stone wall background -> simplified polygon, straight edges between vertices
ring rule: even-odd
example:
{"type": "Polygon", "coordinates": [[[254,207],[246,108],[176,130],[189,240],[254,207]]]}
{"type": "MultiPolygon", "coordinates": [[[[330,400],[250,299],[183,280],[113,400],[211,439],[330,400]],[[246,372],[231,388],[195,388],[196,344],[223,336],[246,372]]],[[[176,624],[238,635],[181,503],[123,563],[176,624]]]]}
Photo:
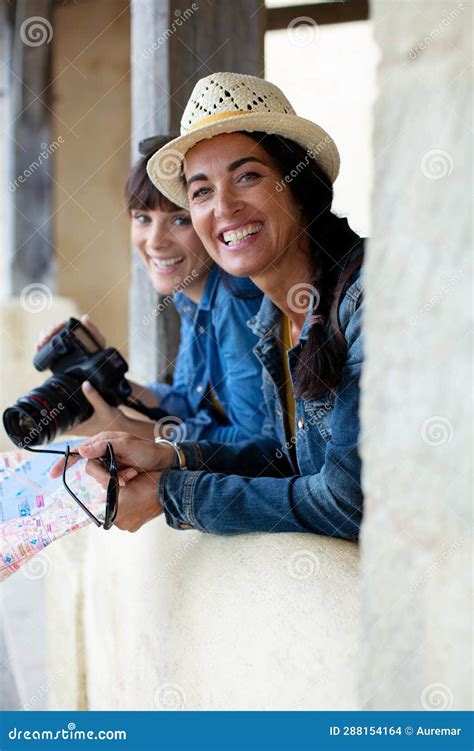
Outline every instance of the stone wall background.
{"type": "Polygon", "coordinates": [[[366,347],[362,405],[365,514],[361,544],[361,669],[359,681],[361,707],[369,709],[468,709],[471,705],[471,525],[472,387],[471,355],[472,299],[470,288],[472,248],[472,113],[472,3],[374,1],[370,4],[376,38],[383,54],[379,68],[373,146],[375,177],[372,200],[373,228],[365,272],[366,303],[365,324],[366,347]]]}

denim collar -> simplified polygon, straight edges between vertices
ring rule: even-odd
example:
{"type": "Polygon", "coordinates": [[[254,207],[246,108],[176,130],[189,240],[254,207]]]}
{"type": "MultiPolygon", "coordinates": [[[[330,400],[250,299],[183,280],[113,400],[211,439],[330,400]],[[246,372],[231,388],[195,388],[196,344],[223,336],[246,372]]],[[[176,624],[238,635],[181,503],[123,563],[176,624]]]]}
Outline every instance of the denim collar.
{"type": "MultiPolygon", "coordinates": [[[[261,339],[263,339],[273,334],[276,327],[280,324],[282,312],[267,296],[264,296],[261,306],[257,314],[246,323],[253,333],[261,339]]],[[[299,341],[304,341],[308,338],[313,305],[310,305],[300,334],[299,341]]]]}
{"type": "Polygon", "coordinates": [[[185,292],[180,290],[175,293],[173,297],[174,304],[180,312],[189,315],[194,318],[198,310],[210,310],[213,305],[219,282],[219,267],[215,264],[213,264],[205,284],[204,293],[198,305],[188,297],[185,292]]]}

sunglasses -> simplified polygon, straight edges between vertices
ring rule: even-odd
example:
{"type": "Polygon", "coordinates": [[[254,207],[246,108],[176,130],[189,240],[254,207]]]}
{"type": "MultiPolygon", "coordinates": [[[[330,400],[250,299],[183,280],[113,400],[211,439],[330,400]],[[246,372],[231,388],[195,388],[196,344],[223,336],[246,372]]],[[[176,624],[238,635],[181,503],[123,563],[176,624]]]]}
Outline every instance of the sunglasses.
{"type": "Polygon", "coordinates": [[[76,502],[92,521],[99,527],[109,530],[113,525],[117,516],[119,488],[118,470],[112,443],[107,443],[106,448],[106,454],[99,459],[105,466],[109,473],[109,480],[106,492],[106,508],[104,521],[99,520],[90,510],[75,494],[68,485],[66,479],[69,458],[72,456],[81,456],[78,452],[71,451],[69,446],[66,447],[66,451],[47,449],[36,449],[25,446],[21,446],[26,450],[36,453],[44,453],[61,455],[65,457],[64,465],[62,475],[63,484],[67,492],[76,502]]]}

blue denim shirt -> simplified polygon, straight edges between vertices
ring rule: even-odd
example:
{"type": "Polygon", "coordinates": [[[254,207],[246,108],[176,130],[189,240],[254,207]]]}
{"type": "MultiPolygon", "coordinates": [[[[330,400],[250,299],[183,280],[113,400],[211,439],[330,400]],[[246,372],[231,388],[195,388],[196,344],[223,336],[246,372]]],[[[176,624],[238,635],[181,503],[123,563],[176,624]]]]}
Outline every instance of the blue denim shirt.
{"type": "Polygon", "coordinates": [[[261,432],[265,414],[261,396],[262,369],[253,349],[258,340],[246,325],[247,320],[257,312],[263,298],[257,287],[247,278],[231,278],[231,285],[237,294],[247,295],[248,299],[236,297],[226,286],[217,266],[213,266],[209,274],[201,301],[198,306],[181,291],[175,294],[174,301],[181,318],[181,336],[172,385],[158,383],[147,386],[156,394],[163,412],[184,420],[187,440],[207,439],[225,443],[241,441],[261,432]],[[222,416],[209,399],[209,386],[223,412],[222,416]]]}
{"type": "MultiPolygon", "coordinates": [[[[249,324],[260,338],[254,350],[263,367],[263,391],[267,412],[262,434],[248,441],[226,446],[208,442],[182,444],[189,469],[184,471],[173,469],[162,472],[157,489],[168,524],[178,529],[189,525],[202,531],[223,534],[257,531],[276,532],[310,532],[349,539],[357,539],[362,516],[361,464],[358,450],[359,428],[359,381],[362,364],[362,278],[359,270],[354,276],[341,301],[339,311],[341,326],[349,350],[340,382],[334,393],[327,392],[317,399],[295,398],[297,430],[293,448],[285,433],[283,417],[281,347],[281,312],[265,297],[258,315],[249,324]]],[[[310,311],[301,332],[299,343],[289,351],[289,369],[294,382],[297,355],[308,336],[310,311]]],[[[363,240],[352,251],[348,263],[361,253],[363,240]]]]}

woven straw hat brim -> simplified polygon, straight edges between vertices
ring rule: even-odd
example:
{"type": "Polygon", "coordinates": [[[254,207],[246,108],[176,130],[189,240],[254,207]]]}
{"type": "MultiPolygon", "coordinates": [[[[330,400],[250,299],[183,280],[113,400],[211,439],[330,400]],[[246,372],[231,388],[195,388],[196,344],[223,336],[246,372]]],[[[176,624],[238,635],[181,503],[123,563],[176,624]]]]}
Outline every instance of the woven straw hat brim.
{"type": "Polygon", "coordinates": [[[225,133],[261,131],[266,133],[279,135],[294,141],[307,150],[309,155],[324,169],[330,180],[334,182],[339,172],[340,160],[339,153],[335,143],[325,130],[311,121],[292,114],[278,114],[255,112],[226,117],[226,118],[193,130],[188,133],[173,140],[156,152],[147,162],[147,171],[151,180],[164,196],[180,207],[189,208],[186,190],[182,179],[183,161],[187,152],[200,141],[225,133]]]}

